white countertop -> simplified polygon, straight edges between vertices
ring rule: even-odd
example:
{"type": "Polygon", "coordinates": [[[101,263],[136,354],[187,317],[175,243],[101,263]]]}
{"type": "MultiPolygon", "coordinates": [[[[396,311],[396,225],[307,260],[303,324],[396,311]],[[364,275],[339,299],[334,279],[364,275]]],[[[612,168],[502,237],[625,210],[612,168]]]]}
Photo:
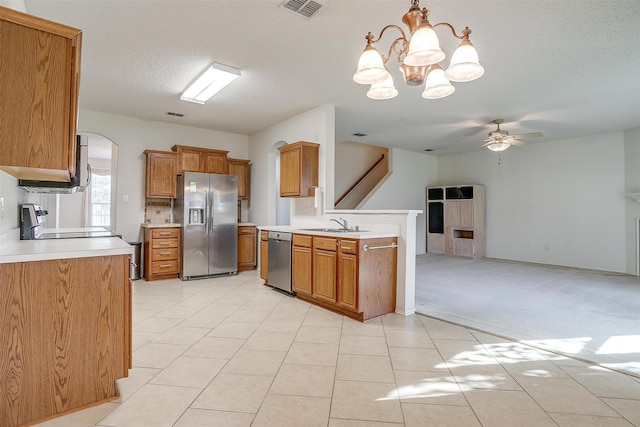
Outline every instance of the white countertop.
{"type": "MultiPolygon", "coordinates": [[[[355,239],[370,239],[381,238],[398,237],[397,233],[382,232],[376,231],[364,231],[342,232],[334,232],[314,231],[306,230],[301,228],[289,226],[258,226],[259,230],[272,231],[277,231],[320,236],[331,237],[343,237],[355,239]]],[[[319,228],[323,226],[310,226],[307,228],[319,228]]]]}
{"type": "Polygon", "coordinates": [[[180,228],[182,224],[176,223],[165,223],[159,224],[143,223],[142,226],[144,228],[180,228]]]}
{"type": "MultiPolygon", "coordinates": [[[[178,227],[178,228],[182,227],[182,225],[178,223],[165,223],[161,224],[143,223],[142,226],[144,228],[169,228],[178,227]]],[[[247,222],[242,222],[237,224],[239,225],[237,226],[257,226],[256,224],[247,222]]]]}
{"type": "MultiPolygon", "coordinates": [[[[0,248],[0,263],[9,263],[74,258],[119,255],[132,255],[134,247],[117,237],[100,237],[98,238],[58,239],[44,240],[35,240],[3,239],[0,248]]],[[[15,230],[16,236],[19,231],[15,230]]]]}

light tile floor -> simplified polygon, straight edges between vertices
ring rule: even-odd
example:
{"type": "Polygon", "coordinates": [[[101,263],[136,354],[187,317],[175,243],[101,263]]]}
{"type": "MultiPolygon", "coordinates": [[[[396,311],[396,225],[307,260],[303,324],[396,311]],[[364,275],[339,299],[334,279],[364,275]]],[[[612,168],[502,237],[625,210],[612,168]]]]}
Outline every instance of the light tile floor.
{"type": "Polygon", "coordinates": [[[525,426],[596,427],[640,426],[640,379],[431,318],[418,315],[404,317],[393,313],[363,324],[276,292],[262,285],[256,271],[229,277],[186,282],[175,280],[154,282],[134,281],[134,366],[129,377],[118,381],[120,399],[46,422],[41,426],[170,426],[187,427],[210,426],[346,427],[363,426],[525,426]]]}

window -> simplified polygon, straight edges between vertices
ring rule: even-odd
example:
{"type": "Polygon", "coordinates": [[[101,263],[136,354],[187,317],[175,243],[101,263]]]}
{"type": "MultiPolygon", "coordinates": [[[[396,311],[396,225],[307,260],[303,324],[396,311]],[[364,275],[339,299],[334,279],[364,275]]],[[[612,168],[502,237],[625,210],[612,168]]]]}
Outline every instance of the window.
{"type": "Polygon", "coordinates": [[[111,175],[98,175],[92,173],[91,180],[91,195],[90,204],[91,226],[110,227],[111,197],[111,175]]]}

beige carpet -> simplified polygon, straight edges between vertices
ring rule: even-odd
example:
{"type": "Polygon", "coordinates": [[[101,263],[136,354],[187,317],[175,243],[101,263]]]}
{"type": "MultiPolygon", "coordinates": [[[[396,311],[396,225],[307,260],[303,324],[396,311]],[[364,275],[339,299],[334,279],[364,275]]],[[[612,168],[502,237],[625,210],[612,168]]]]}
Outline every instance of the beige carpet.
{"type": "Polygon", "coordinates": [[[434,254],[417,256],[416,281],[416,302],[417,312],[477,329],[579,359],[586,360],[614,369],[640,375],[640,281],[639,277],[605,272],[492,259],[473,260],[434,254]]]}

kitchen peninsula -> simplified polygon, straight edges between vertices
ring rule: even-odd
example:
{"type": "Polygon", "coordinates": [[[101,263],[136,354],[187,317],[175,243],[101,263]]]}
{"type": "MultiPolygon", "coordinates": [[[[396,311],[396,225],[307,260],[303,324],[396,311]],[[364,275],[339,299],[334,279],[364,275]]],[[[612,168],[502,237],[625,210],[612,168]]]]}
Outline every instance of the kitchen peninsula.
{"type": "Polygon", "coordinates": [[[128,376],[128,370],[131,366],[131,292],[129,276],[130,258],[134,249],[118,237],[46,240],[18,240],[18,229],[0,236],[3,243],[0,249],[0,346],[3,350],[0,363],[0,425],[10,427],[43,420],[117,398],[116,379],[128,376]]]}
{"type": "MultiPolygon", "coordinates": [[[[361,321],[383,315],[394,311],[396,304],[396,285],[398,238],[395,233],[339,229],[272,226],[260,227],[263,232],[273,231],[292,234],[290,263],[291,290],[301,299],[361,321]]],[[[261,261],[269,263],[279,260],[283,256],[271,253],[271,240],[267,246],[261,244],[261,261]],[[266,248],[267,254],[262,253],[266,248]]],[[[265,284],[280,288],[279,284],[272,281],[264,272],[273,270],[261,268],[265,284]]]]}

